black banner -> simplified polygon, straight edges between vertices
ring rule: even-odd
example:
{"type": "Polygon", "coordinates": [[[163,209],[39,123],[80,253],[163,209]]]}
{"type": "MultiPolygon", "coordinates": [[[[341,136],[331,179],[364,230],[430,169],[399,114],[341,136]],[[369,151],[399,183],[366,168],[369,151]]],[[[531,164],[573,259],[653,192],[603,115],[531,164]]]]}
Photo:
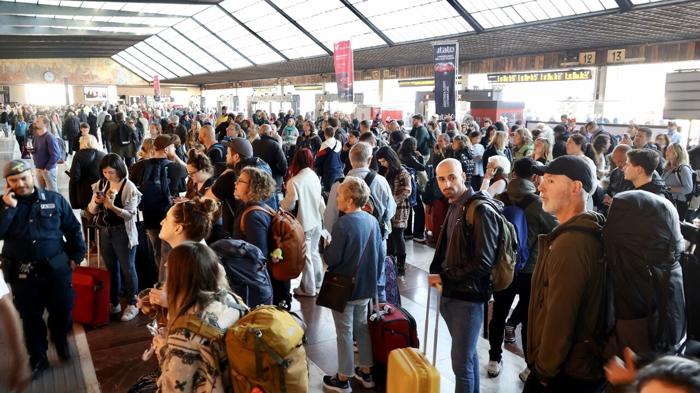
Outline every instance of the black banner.
{"type": "Polygon", "coordinates": [[[488,74],[487,77],[489,82],[496,83],[508,83],[531,82],[565,81],[592,80],[592,71],[585,69],[576,69],[578,70],[556,71],[539,72],[517,73],[495,74],[488,74]]]}
{"type": "Polygon", "coordinates": [[[456,73],[458,65],[458,45],[455,41],[450,43],[439,43],[433,44],[434,62],[435,100],[436,113],[443,119],[447,114],[455,119],[456,105],[456,73]]]}

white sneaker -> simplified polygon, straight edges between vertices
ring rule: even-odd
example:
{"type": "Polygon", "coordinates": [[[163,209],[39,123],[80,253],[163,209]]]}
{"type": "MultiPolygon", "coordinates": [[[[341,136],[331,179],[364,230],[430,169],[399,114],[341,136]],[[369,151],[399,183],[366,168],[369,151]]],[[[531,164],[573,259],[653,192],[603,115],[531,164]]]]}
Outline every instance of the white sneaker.
{"type": "Polygon", "coordinates": [[[530,374],[530,369],[526,367],[524,370],[519,373],[519,378],[522,382],[526,382],[530,374]]]}
{"type": "Polygon", "coordinates": [[[118,314],[122,312],[122,309],[120,304],[118,304],[115,306],[111,304],[110,305],[110,314],[118,314]]]}
{"type": "Polygon", "coordinates": [[[121,318],[121,321],[129,321],[135,318],[138,314],[138,308],[134,305],[129,305],[124,311],[121,318]]]}
{"type": "Polygon", "coordinates": [[[497,362],[495,361],[489,361],[487,367],[487,375],[491,378],[497,377],[500,373],[502,369],[502,361],[497,362]]]}

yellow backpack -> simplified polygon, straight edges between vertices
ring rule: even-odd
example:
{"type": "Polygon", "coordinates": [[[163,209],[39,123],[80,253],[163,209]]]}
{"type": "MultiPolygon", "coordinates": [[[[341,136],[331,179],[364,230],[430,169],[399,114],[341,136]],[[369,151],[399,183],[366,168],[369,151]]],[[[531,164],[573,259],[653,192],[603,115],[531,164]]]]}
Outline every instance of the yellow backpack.
{"type": "Polygon", "coordinates": [[[291,313],[280,307],[268,305],[261,305],[241,318],[225,331],[215,328],[196,318],[180,317],[173,324],[171,329],[185,328],[212,341],[223,343],[227,359],[221,359],[221,365],[228,368],[230,375],[224,371],[224,383],[231,386],[236,393],[262,392],[267,393],[308,393],[308,365],[304,345],[304,329],[291,313]]]}

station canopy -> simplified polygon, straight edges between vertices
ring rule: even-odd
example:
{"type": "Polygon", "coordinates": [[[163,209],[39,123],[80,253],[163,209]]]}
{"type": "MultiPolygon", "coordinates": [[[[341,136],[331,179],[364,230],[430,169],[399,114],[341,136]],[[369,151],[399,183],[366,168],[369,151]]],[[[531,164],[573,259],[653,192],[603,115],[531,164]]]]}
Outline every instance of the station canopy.
{"type": "Polygon", "coordinates": [[[700,18],[700,2],[671,0],[216,0],[130,2],[100,1],[0,0],[0,58],[43,58],[110,57],[149,82],[155,77],[172,82],[201,84],[332,72],[333,44],[350,39],[357,69],[431,63],[431,41],[458,40],[462,59],[490,58],[577,48],[593,48],[700,38],[696,23],[700,18]]]}

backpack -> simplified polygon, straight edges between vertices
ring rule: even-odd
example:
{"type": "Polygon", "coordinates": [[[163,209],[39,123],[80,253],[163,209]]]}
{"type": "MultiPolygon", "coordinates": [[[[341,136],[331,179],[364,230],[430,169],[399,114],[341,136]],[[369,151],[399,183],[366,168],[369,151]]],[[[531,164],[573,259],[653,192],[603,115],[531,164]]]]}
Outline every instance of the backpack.
{"type": "Polygon", "coordinates": [[[683,243],[678,214],[672,203],[664,198],[645,191],[633,190],[616,194],[610,207],[606,224],[602,231],[606,269],[607,302],[606,307],[606,332],[608,332],[606,354],[621,356],[623,348],[627,346],[637,353],[649,352],[668,353],[677,351],[686,332],[686,316],[683,286],[682,268],[680,262],[683,243]]]}
{"type": "Polygon", "coordinates": [[[244,210],[241,215],[240,226],[241,231],[245,234],[245,226],[244,228],[245,216],[252,211],[262,211],[268,214],[272,217],[270,228],[271,238],[270,249],[271,254],[276,252],[278,248],[283,255],[279,262],[274,262],[270,261],[269,265],[272,276],[275,280],[281,281],[293,279],[297,278],[304,268],[306,263],[306,247],[305,234],[302,226],[299,222],[291,213],[281,210],[275,211],[267,205],[253,205],[244,210]]]}
{"type": "Polygon", "coordinates": [[[411,180],[411,192],[408,198],[410,206],[413,207],[417,205],[417,201],[418,187],[416,177],[416,169],[412,168],[402,165],[403,168],[410,174],[411,180]]]}
{"type": "Polygon", "coordinates": [[[149,160],[145,165],[143,176],[140,184],[138,188],[142,195],[141,201],[138,208],[143,211],[153,212],[158,211],[167,211],[172,205],[172,197],[170,193],[170,179],[168,175],[168,170],[167,166],[171,162],[168,160],[162,160],[155,164],[149,160]]]}
{"type": "MultiPolygon", "coordinates": [[[[513,279],[519,246],[518,243],[518,234],[514,226],[506,219],[502,213],[499,213],[499,243],[497,259],[491,274],[491,279],[493,286],[493,290],[496,292],[504,290],[511,284],[513,279]]],[[[480,205],[485,205],[497,212],[500,212],[492,199],[480,193],[473,196],[469,201],[466,208],[467,225],[473,227],[475,211],[480,205]]]]}
{"type": "Polygon", "coordinates": [[[689,202],[691,201],[693,197],[697,197],[700,196],[700,185],[697,172],[692,169],[689,165],[683,164],[677,168],[674,172],[682,186],[683,184],[681,177],[681,168],[684,166],[688,167],[691,171],[692,177],[692,185],[693,185],[691,193],[686,194],[686,201],[689,202]]]}
{"type": "MultiPolygon", "coordinates": [[[[381,235],[383,239],[386,233],[386,229],[382,222],[382,217],[378,209],[374,208],[379,205],[374,195],[370,191],[370,195],[366,204],[362,208],[362,210],[370,214],[376,219],[379,224],[381,235]]],[[[377,172],[370,170],[370,172],[365,176],[364,180],[367,185],[371,189],[371,185],[377,175],[377,172]]],[[[335,181],[341,184],[344,178],[340,178],[335,181]]],[[[339,217],[345,214],[339,211],[339,217]]]]}
{"type": "Polygon", "coordinates": [[[225,271],[229,285],[234,292],[241,297],[246,304],[252,308],[262,304],[273,304],[272,288],[266,264],[266,259],[258,247],[242,240],[224,239],[212,243],[210,247],[220,258],[225,271]]]}
{"type": "Polygon", "coordinates": [[[293,314],[279,307],[266,305],[255,308],[243,316],[226,330],[221,330],[206,323],[196,316],[188,315],[177,318],[170,329],[186,329],[209,340],[219,359],[219,365],[229,370],[217,370],[223,374],[226,391],[245,392],[254,392],[256,388],[261,392],[304,393],[308,391],[308,365],[305,349],[303,345],[305,340],[303,323],[293,314]]]}
{"type": "Polygon", "coordinates": [[[128,145],[132,142],[132,138],[133,130],[129,127],[123,122],[119,124],[117,132],[118,142],[119,144],[123,146],[128,145]]]}
{"type": "Polygon", "coordinates": [[[527,264],[530,254],[528,243],[528,225],[525,213],[526,208],[538,198],[534,195],[530,194],[525,196],[520,202],[513,205],[505,193],[504,197],[506,205],[503,210],[503,216],[514,226],[518,242],[517,257],[515,267],[515,271],[518,272],[522,270],[527,264]]]}

